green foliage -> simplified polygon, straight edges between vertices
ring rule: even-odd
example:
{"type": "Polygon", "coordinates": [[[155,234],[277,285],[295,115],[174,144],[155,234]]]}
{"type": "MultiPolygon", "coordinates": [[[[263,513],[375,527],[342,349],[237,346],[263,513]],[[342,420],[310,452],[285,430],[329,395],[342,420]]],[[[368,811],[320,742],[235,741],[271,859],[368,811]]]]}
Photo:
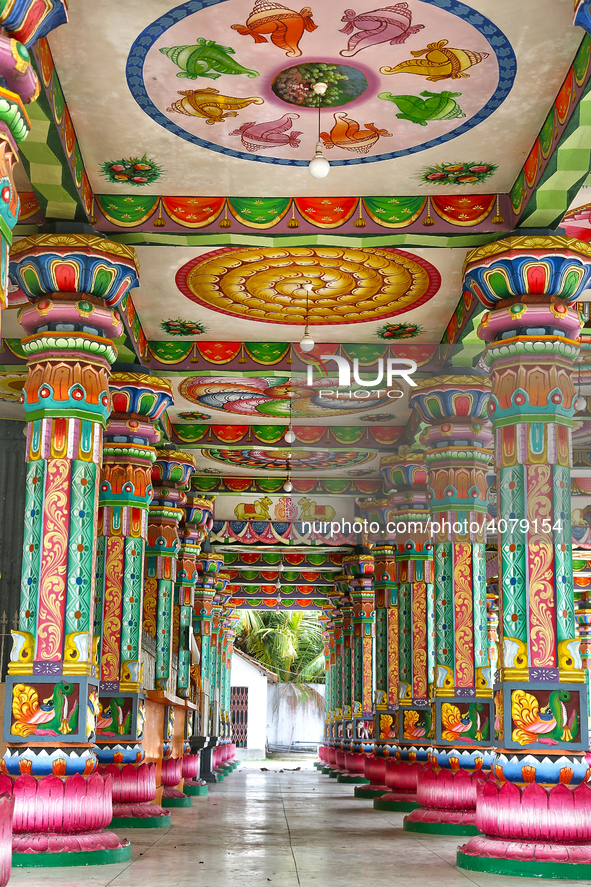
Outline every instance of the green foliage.
{"type": "Polygon", "coordinates": [[[259,661],[277,674],[279,682],[294,682],[299,684],[324,682],[324,657],[322,627],[317,614],[301,611],[277,611],[264,612],[252,610],[246,610],[241,612],[241,620],[236,646],[259,661]]]}

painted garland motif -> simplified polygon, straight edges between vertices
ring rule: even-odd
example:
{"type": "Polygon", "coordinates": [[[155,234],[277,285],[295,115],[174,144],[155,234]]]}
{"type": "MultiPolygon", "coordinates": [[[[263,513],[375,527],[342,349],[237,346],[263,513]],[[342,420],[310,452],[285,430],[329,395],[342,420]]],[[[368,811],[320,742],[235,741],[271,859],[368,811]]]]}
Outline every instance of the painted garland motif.
{"type": "Polygon", "coordinates": [[[189,0],[154,21],[136,38],[127,61],[127,83],[139,106],[156,122],[186,141],[233,157],[283,165],[307,166],[317,140],[317,98],[311,87],[321,80],[329,85],[322,104],[322,139],[333,164],[344,165],[395,158],[442,145],[476,126],[492,114],[510,93],[516,73],[516,57],[505,35],[489,19],[462,3],[449,0],[443,9],[440,0],[412,0],[378,8],[347,8],[347,0],[297,8],[274,0],[254,0],[250,9],[240,0],[189,0]]]}
{"type": "Polygon", "coordinates": [[[283,324],[304,325],[309,307],[309,325],[368,322],[394,316],[418,307],[431,299],[439,289],[441,278],[436,268],[421,257],[399,250],[384,248],[365,249],[345,247],[302,248],[288,247],[235,248],[230,247],[202,255],[186,264],[177,272],[176,283],[181,292],[197,304],[234,317],[283,324]],[[308,294],[303,285],[307,281],[313,286],[308,294]]]}
{"type": "Polygon", "coordinates": [[[105,161],[101,168],[101,175],[112,183],[129,185],[140,187],[151,184],[160,178],[163,172],[162,167],[155,161],[144,155],[140,157],[133,157],[125,158],[115,161],[105,161]]]}

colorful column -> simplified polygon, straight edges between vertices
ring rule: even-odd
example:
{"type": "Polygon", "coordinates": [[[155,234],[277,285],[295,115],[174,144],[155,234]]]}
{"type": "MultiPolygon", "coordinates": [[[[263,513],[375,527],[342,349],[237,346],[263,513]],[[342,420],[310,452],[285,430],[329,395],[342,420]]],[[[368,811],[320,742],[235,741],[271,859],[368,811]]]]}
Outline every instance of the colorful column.
{"type": "Polygon", "coordinates": [[[482,317],[478,335],[487,343],[483,358],[491,373],[489,412],[493,425],[497,477],[501,661],[498,681],[494,683],[496,750],[493,767],[496,779],[488,781],[478,799],[475,824],[483,835],[473,838],[458,852],[459,867],[512,875],[563,878],[591,878],[591,793],[584,783],[589,777],[587,707],[587,687],[575,633],[570,507],[571,433],[574,409],[573,363],[578,354],[581,317],[574,304],[591,282],[591,247],[570,238],[527,236],[498,241],[467,254],[464,285],[490,310],[482,317]]]}
{"type": "Polygon", "coordinates": [[[22,400],[27,419],[27,479],[20,618],[6,684],[4,773],[15,777],[14,851],[16,865],[83,864],[129,859],[129,845],[111,832],[101,831],[111,820],[112,779],[98,774],[95,741],[98,710],[99,682],[94,626],[98,497],[103,448],[103,433],[111,408],[108,377],[117,353],[113,341],[123,329],[115,308],[131,288],[139,285],[134,250],[99,237],[84,235],[40,235],[20,240],[12,250],[11,279],[24,291],[30,303],[18,313],[26,334],[21,343],[29,362],[22,400]],[[76,797],[76,817],[70,814],[72,798],[76,797]],[[49,809],[45,802],[49,793],[53,799],[49,809]]]}
{"type": "Polygon", "coordinates": [[[0,27],[2,31],[0,38],[0,74],[2,78],[0,110],[0,315],[7,302],[9,251],[12,241],[12,232],[19,216],[20,202],[13,176],[14,167],[19,162],[19,146],[28,135],[31,127],[30,121],[24,106],[36,101],[40,91],[39,81],[31,62],[28,49],[35,41],[66,21],[65,0],[49,1],[42,5],[36,3],[32,0],[18,0],[4,4],[0,16],[0,27]]]}
{"type": "Polygon", "coordinates": [[[190,686],[191,648],[193,641],[193,615],[195,592],[195,585],[198,575],[197,562],[201,549],[201,543],[206,537],[213,523],[213,501],[189,494],[184,509],[184,517],[179,528],[180,544],[175,587],[175,621],[178,625],[177,634],[178,669],[177,694],[183,698],[190,698],[190,686]]]}
{"type": "Polygon", "coordinates": [[[399,663],[399,622],[395,555],[392,545],[378,544],[373,550],[375,562],[376,647],[375,652],[375,718],[374,733],[376,741],[375,750],[376,754],[389,758],[397,742],[399,663]]]}
{"type": "MultiPolygon", "coordinates": [[[[177,561],[180,547],[179,523],[186,516],[183,507],[188,499],[186,494],[195,465],[193,455],[162,447],[157,450],[152,472],[154,495],[149,511],[144,584],[143,617],[144,629],[156,640],[156,656],[155,679],[156,690],[161,696],[176,695],[176,683],[173,679],[172,666],[173,634],[173,608],[177,561]]],[[[176,719],[185,715],[176,705],[168,705],[165,710],[163,733],[163,755],[161,763],[161,780],[163,785],[162,806],[191,806],[192,800],[174,787],[180,783],[182,772],[182,757],[173,755],[172,741],[175,735],[176,719]]]]}
{"type": "Polygon", "coordinates": [[[396,534],[395,554],[397,569],[399,636],[399,652],[398,725],[389,727],[389,731],[396,730],[397,740],[396,758],[402,761],[427,761],[434,734],[431,703],[434,683],[435,655],[433,548],[428,525],[429,517],[427,485],[428,475],[422,454],[405,451],[383,458],[380,469],[392,511],[390,515],[396,534]]]}
{"type": "Polygon", "coordinates": [[[488,494],[487,474],[492,454],[492,433],[486,416],[491,384],[487,377],[477,374],[466,376],[443,376],[419,381],[411,393],[409,403],[429,427],[421,440],[427,448],[424,459],[429,471],[428,499],[431,518],[430,530],[435,542],[436,647],[435,694],[435,740],[431,755],[432,767],[419,773],[417,800],[422,806],[404,819],[404,830],[454,834],[476,834],[475,819],[477,784],[483,780],[492,760],[493,729],[492,683],[487,650],[485,541],[487,524],[488,494]]]}
{"type": "Polygon", "coordinates": [[[224,562],[223,556],[216,554],[208,542],[207,546],[203,545],[197,564],[198,575],[195,586],[194,613],[193,617],[194,633],[199,659],[195,674],[199,688],[199,709],[195,717],[195,732],[190,739],[192,753],[199,753],[201,761],[200,775],[207,782],[217,781],[212,769],[212,751],[217,743],[217,736],[212,736],[209,731],[210,722],[211,694],[210,680],[211,672],[211,641],[214,598],[216,594],[216,576],[224,562]]]}
{"type": "Polygon", "coordinates": [[[154,446],[161,437],[154,424],[174,399],[169,381],[137,373],[120,373],[111,375],[110,387],[113,410],[109,419],[103,449],[103,466],[99,490],[98,534],[94,628],[99,666],[100,692],[96,739],[101,772],[113,779],[113,823],[123,827],[158,827],[171,822],[169,813],[152,803],[156,796],[156,763],[144,763],[145,754],[142,745],[145,720],[145,704],[141,683],[141,643],[145,545],[148,526],[148,511],[152,496],[151,474],[156,455],[154,446]]]}

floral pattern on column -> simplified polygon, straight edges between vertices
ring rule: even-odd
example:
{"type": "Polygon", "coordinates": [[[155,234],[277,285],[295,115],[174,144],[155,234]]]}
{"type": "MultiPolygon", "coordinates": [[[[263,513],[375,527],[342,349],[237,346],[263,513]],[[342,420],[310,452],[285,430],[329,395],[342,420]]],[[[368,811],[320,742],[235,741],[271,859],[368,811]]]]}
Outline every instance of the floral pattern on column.
{"type": "MultiPolygon", "coordinates": [[[[96,861],[105,862],[128,855],[128,845],[113,834],[99,831],[111,820],[98,811],[104,805],[111,809],[111,780],[93,773],[97,765],[95,740],[99,699],[97,645],[94,632],[97,514],[104,431],[111,408],[109,385],[110,368],[117,354],[113,341],[123,329],[115,308],[132,287],[138,286],[136,256],[131,248],[91,235],[39,235],[22,239],[12,249],[10,277],[25,293],[30,303],[18,312],[25,334],[21,344],[29,363],[22,399],[27,419],[27,475],[20,617],[6,683],[6,696],[11,714],[5,726],[6,751],[2,764],[3,773],[15,777],[15,847],[37,854],[61,854],[66,865],[69,853],[97,851],[96,861]],[[89,834],[69,817],[49,821],[40,815],[34,834],[20,805],[36,810],[50,788],[49,779],[68,797],[72,790],[83,797],[89,834]],[[87,836],[72,842],[71,835],[82,831],[87,836]],[[20,788],[25,773],[29,782],[20,788]]],[[[56,864],[48,857],[37,857],[39,864],[56,864]]]]}
{"type": "Polygon", "coordinates": [[[494,684],[496,742],[498,749],[493,762],[494,777],[477,803],[476,826],[487,835],[473,839],[458,852],[459,866],[494,872],[586,878],[591,851],[589,830],[572,833],[573,810],[587,795],[588,764],[587,687],[575,633],[570,513],[570,461],[574,404],[573,365],[578,353],[582,318],[574,304],[591,281],[591,247],[572,238],[528,236],[504,239],[467,254],[464,285],[490,310],[482,318],[478,333],[486,343],[483,360],[490,369],[492,388],[488,409],[494,432],[498,498],[500,680],[494,684]],[[509,819],[504,812],[508,801],[512,805],[509,819]]]}

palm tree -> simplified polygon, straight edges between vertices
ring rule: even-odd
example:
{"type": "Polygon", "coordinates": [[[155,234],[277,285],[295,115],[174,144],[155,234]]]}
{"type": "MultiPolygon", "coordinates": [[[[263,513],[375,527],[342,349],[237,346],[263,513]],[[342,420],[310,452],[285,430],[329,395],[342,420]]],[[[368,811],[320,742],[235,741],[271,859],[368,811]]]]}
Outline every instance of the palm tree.
{"type": "Polygon", "coordinates": [[[324,682],[324,658],[322,630],[317,614],[300,611],[278,611],[264,612],[252,610],[246,610],[241,612],[241,620],[236,646],[255,658],[276,673],[280,682],[294,682],[298,684],[324,682]]]}

